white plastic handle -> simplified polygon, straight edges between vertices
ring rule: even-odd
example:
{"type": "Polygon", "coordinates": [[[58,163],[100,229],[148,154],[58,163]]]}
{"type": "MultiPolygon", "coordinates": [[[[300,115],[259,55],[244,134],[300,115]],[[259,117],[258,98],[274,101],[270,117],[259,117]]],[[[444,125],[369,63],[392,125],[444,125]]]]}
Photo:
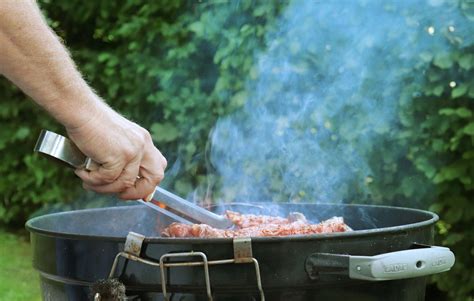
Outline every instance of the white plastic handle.
{"type": "Polygon", "coordinates": [[[450,270],[455,261],[454,255],[449,248],[434,246],[432,247],[406,250],[382,254],[374,256],[350,256],[349,261],[349,277],[353,279],[357,279],[373,281],[377,281],[403,279],[424,276],[444,272],[450,270]]]}

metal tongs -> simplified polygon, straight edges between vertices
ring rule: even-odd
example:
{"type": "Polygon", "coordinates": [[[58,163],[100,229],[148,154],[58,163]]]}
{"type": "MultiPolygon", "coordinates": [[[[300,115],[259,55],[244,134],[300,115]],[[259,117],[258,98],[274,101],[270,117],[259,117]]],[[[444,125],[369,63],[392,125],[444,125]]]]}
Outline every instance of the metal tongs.
{"type": "MultiPolygon", "coordinates": [[[[136,200],[139,202],[174,219],[179,222],[188,224],[192,222],[204,223],[216,228],[225,229],[233,227],[233,223],[223,216],[215,214],[180,197],[164,189],[157,186],[153,194],[148,197],[146,201],[142,200],[136,200]],[[163,208],[156,203],[161,203],[167,207],[163,208]],[[177,215],[168,209],[170,209],[178,213],[177,215]]],[[[47,130],[42,130],[35,146],[34,151],[65,164],[69,167],[91,171],[98,169],[101,166],[83,154],[72,141],[63,136],[47,130]]]]}

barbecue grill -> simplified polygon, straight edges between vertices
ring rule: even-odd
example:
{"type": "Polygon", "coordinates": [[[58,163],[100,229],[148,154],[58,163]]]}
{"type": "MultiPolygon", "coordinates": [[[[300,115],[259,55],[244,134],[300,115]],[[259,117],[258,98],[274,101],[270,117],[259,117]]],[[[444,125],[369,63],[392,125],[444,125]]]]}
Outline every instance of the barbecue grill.
{"type": "Polygon", "coordinates": [[[302,212],[309,220],[318,221],[341,215],[354,231],[350,232],[286,237],[224,238],[172,238],[160,236],[162,229],[174,221],[141,205],[82,210],[52,214],[34,218],[26,223],[31,234],[34,266],[39,272],[44,300],[101,300],[100,292],[93,291],[102,279],[117,279],[125,286],[123,300],[348,300],[424,300],[426,275],[449,270],[454,263],[454,256],[448,248],[432,247],[435,221],[439,218],[431,212],[407,208],[361,205],[306,204],[230,204],[215,206],[209,209],[220,214],[227,210],[249,213],[286,216],[289,212],[302,212]]]}

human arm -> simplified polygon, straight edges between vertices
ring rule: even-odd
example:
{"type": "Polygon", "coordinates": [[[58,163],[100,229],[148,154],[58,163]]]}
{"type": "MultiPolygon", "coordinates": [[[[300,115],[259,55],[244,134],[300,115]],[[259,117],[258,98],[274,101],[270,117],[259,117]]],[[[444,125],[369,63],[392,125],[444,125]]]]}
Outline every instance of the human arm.
{"type": "Polygon", "coordinates": [[[118,114],[97,96],[84,80],[74,64],[69,54],[56,35],[48,26],[35,2],[26,0],[1,0],[0,5],[0,73],[8,78],[55,118],[64,125],[70,137],[83,152],[101,165],[100,170],[89,172],[81,170],[75,172],[83,180],[85,188],[104,193],[118,193],[121,198],[128,199],[143,198],[150,194],[163,177],[166,161],[159,151],[154,147],[149,132],[118,114]]]}

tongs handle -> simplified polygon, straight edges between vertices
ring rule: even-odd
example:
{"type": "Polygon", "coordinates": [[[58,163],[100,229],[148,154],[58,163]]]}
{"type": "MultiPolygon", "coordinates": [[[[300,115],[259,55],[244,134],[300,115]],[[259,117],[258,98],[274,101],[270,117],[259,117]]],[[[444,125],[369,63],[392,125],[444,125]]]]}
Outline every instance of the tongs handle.
{"type": "Polygon", "coordinates": [[[93,171],[98,169],[100,165],[82,153],[72,141],[63,136],[47,130],[42,129],[34,148],[34,151],[53,159],[57,162],[62,163],[69,167],[72,167],[76,169],[84,169],[89,171],[93,171]]]}
{"type": "MultiPolygon", "coordinates": [[[[82,153],[73,142],[63,136],[47,130],[42,130],[35,147],[34,151],[50,157],[77,169],[84,169],[90,171],[96,170],[101,166],[82,153]]],[[[225,229],[233,226],[232,222],[223,216],[217,215],[182,198],[164,189],[157,186],[152,194],[145,201],[156,201],[163,204],[179,213],[196,221],[201,223],[205,223],[213,227],[225,229]]],[[[155,204],[139,201],[154,209],[163,213],[166,209],[161,208],[155,204]]],[[[168,211],[167,215],[181,222],[186,220],[168,211]]]]}

